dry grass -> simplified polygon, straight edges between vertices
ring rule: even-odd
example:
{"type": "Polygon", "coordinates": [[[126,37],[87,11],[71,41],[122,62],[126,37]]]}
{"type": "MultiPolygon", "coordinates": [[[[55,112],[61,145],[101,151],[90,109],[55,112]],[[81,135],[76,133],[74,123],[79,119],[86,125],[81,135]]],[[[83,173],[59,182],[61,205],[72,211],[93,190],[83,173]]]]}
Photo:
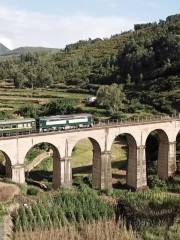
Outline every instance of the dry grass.
{"type": "Polygon", "coordinates": [[[127,229],[122,225],[116,224],[114,220],[110,221],[102,221],[90,223],[89,224],[83,223],[80,226],[76,227],[74,225],[70,225],[65,227],[55,228],[49,229],[51,230],[41,231],[42,230],[31,232],[24,232],[20,231],[15,233],[14,239],[17,240],[51,240],[49,239],[58,240],[62,240],[60,239],[67,240],[100,240],[136,240],[138,239],[132,231],[132,230],[127,231],[127,229]]]}
{"type": "Polygon", "coordinates": [[[4,183],[0,182],[0,202],[7,202],[13,199],[16,194],[17,196],[20,192],[20,190],[18,186],[14,184],[12,184],[4,183]]]}

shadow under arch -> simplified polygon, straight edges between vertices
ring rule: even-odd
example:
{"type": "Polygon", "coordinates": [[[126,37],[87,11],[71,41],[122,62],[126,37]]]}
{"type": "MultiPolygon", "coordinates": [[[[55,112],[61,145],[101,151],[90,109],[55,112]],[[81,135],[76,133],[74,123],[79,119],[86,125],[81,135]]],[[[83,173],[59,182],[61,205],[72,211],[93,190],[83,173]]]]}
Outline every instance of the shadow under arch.
{"type": "Polygon", "coordinates": [[[152,131],[151,131],[147,137],[145,145],[146,147],[146,153],[147,175],[152,175],[157,174],[160,178],[165,179],[169,178],[168,177],[168,164],[169,144],[169,140],[168,136],[164,130],[160,129],[156,129],[152,131]],[[155,162],[154,163],[154,164],[151,163],[155,162]]]}
{"type": "Polygon", "coordinates": [[[0,157],[1,161],[0,168],[0,173],[4,175],[5,175],[6,178],[8,178],[12,179],[12,166],[11,161],[9,157],[4,151],[0,150],[0,157]]]}
{"type": "MultiPolygon", "coordinates": [[[[101,185],[101,149],[99,144],[94,138],[88,137],[87,138],[79,139],[81,140],[77,141],[73,148],[71,155],[72,161],[72,166],[73,164],[73,160],[75,161],[76,148],[80,143],[82,146],[82,150],[85,154],[85,150],[88,154],[89,152],[89,159],[86,159],[86,165],[84,165],[80,160],[80,166],[72,168],[72,175],[85,172],[88,173],[92,172],[92,187],[96,189],[100,189],[101,185]],[[89,164],[93,163],[92,164],[92,165],[89,164]],[[82,145],[84,144],[85,146],[82,145]]],[[[85,157],[87,158],[86,154],[85,157]]]]}
{"type": "MultiPolygon", "coordinates": [[[[126,168],[126,182],[124,185],[120,184],[121,187],[130,188],[136,189],[137,183],[136,174],[137,176],[137,144],[135,139],[131,134],[127,133],[123,133],[121,134],[120,134],[115,138],[111,147],[111,152],[112,150],[113,144],[117,141],[121,142],[120,141],[120,138],[123,138],[123,143],[126,147],[126,161],[124,164],[124,171],[126,168]]],[[[119,184],[117,184],[117,187],[119,187],[119,184]]],[[[113,166],[114,162],[113,164],[112,162],[112,168],[113,166]]],[[[116,184],[113,186],[116,187],[116,184]]]]}
{"type": "Polygon", "coordinates": [[[50,143],[46,142],[44,142],[36,144],[29,149],[25,156],[26,162],[25,160],[26,166],[25,168],[26,172],[26,176],[30,177],[32,179],[37,182],[45,180],[49,182],[53,181],[52,182],[53,188],[56,189],[60,187],[61,185],[61,163],[60,161],[61,159],[59,151],[56,146],[50,143]],[[35,168],[36,167],[44,161],[47,159],[53,162],[52,163],[52,169],[47,169],[34,170],[35,168]],[[37,156],[28,163],[27,159],[30,159],[30,155],[33,149],[37,149],[41,150],[37,156]],[[48,159],[50,158],[52,158],[53,159],[48,159]]]}

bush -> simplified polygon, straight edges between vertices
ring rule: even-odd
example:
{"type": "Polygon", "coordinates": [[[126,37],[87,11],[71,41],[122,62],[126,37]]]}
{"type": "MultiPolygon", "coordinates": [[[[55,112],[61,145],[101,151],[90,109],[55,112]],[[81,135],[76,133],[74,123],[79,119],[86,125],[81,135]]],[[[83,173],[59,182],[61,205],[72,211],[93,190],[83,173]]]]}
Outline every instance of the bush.
{"type": "Polygon", "coordinates": [[[175,177],[170,177],[167,181],[167,185],[168,191],[176,193],[180,193],[180,175],[176,175],[175,177]]]}
{"type": "Polygon", "coordinates": [[[52,101],[44,105],[43,105],[42,109],[42,113],[40,114],[45,115],[51,115],[66,114],[70,114],[74,112],[75,111],[74,106],[75,104],[76,106],[76,101],[73,99],[63,99],[59,98],[59,99],[52,100],[52,101]]]}
{"type": "Polygon", "coordinates": [[[27,195],[31,195],[36,196],[38,194],[39,190],[37,188],[31,187],[27,189],[27,195]]]}
{"type": "MultiPolygon", "coordinates": [[[[16,230],[22,229],[23,230],[34,230],[39,228],[43,229],[47,229],[53,226],[57,226],[57,227],[71,223],[78,223],[82,221],[90,221],[104,219],[110,219],[113,215],[114,212],[112,207],[102,201],[95,191],[89,188],[85,185],[82,186],[81,191],[67,190],[64,189],[59,191],[54,195],[49,196],[45,196],[41,199],[27,208],[23,206],[19,208],[16,216],[15,217],[15,222],[16,230]]],[[[29,190],[31,194],[34,193],[34,188],[29,190]]]]}
{"type": "Polygon", "coordinates": [[[137,192],[138,193],[124,192],[119,192],[120,199],[119,200],[116,212],[118,217],[122,218],[126,223],[128,227],[132,226],[132,228],[140,231],[145,230],[149,227],[162,226],[173,226],[180,218],[180,210],[179,208],[180,200],[178,196],[172,196],[168,194],[164,193],[157,193],[151,191],[141,192],[143,193],[137,192]]]}
{"type": "Polygon", "coordinates": [[[88,176],[85,177],[81,176],[76,176],[73,182],[74,185],[76,186],[80,189],[86,187],[85,185],[89,185],[87,186],[92,187],[92,177],[88,176]]]}
{"type": "Polygon", "coordinates": [[[0,204],[0,222],[4,221],[3,220],[3,218],[8,212],[6,208],[3,204],[0,204]]]}
{"type": "Polygon", "coordinates": [[[150,175],[148,178],[148,186],[153,189],[159,189],[165,191],[167,190],[167,186],[165,181],[161,180],[157,175],[150,175]]]}

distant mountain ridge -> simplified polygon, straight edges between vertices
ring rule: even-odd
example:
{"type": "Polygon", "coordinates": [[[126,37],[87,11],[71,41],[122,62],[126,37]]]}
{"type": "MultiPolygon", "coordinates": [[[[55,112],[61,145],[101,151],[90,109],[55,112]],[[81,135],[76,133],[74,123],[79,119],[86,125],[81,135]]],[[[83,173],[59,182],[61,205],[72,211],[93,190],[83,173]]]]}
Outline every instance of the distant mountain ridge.
{"type": "Polygon", "coordinates": [[[0,43],[0,56],[4,57],[9,56],[18,56],[24,54],[37,52],[40,53],[47,53],[52,52],[50,53],[55,53],[60,50],[56,48],[37,47],[21,47],[11,50],[10,51],[7,47],[0,43]]]}
{"type": "Polygon", "coordinates": [[[0,44],[0,55],[3,55],[9,53],[10,50],[4,45],[1,43],[0,44]]]}

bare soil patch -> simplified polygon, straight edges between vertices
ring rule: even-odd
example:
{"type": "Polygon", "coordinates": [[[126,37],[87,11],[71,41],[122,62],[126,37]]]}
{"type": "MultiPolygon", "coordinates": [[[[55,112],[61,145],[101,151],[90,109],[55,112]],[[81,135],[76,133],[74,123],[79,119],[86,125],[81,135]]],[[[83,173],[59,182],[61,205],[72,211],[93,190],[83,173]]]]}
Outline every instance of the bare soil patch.
{"type": "Polygon", "coordinates": [[[12,184],[0,182],[0,202],[7,202],[13,199],[16,194],[17,196],[20,192],[20,190],[18,186],[14,184],[12,184]]]}

